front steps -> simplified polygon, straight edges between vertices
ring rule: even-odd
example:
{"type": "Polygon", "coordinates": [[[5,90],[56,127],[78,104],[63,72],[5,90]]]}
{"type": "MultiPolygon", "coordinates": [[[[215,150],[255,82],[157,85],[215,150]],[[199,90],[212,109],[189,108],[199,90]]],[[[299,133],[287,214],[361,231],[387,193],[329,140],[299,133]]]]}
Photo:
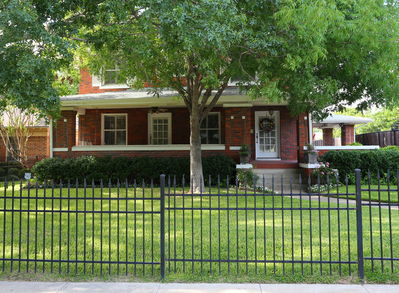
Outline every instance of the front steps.
{"type": "Polygon", "coordinates": [[[265,188],[272,189],[274,185],[274,191],[279,193],[284,192],[290,192],[292,187],[293,192],[298,192],[306,184],[306,180],[302,179],[302,187],[300,181],[300,169],[293,168],[283,169],[274,169],[254,168],[253,171],[258,177],[257,186],[262,187],[264,182],[265,188]]]}

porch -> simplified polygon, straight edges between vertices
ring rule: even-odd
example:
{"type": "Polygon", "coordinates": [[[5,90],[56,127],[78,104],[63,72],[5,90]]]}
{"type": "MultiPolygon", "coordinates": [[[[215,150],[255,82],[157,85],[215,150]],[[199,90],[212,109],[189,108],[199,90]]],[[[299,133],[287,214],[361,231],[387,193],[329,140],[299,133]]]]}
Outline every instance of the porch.
{"type": "MultiPolygon", "coordinates": [[[[178,98],[170,94],[157,98],[150,97],[143,93],[141,98],[136,92],[117,92],[113,93],[70,96],[62,99],[62,118],[51,123],[51,155],[57,157],[76,157],[84,155],[109,156],[189,157],[190,142],[189,112],[178,98]]],[[[304,146],[309,140],[309,120],[307,114],[292,117],[286,105],[269,105],[263,101],[251,100],[247,97],[228,92],[201,124],[201,136],[203,155],[228,155],[238,162],[240,145],[248,145],[251,153],[250,158],[256,168],[271,168],[275,169],[296,168],[303,155],[304,146]]]]}

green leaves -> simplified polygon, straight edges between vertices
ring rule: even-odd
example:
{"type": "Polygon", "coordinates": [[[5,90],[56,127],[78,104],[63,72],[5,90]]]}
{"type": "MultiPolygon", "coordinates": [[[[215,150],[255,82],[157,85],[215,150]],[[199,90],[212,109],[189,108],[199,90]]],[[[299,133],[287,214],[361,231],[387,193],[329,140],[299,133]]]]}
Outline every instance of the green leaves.
{"type": "Polygon", "coordinates": [[[12,103],[22,107],[34,107],[45,113],[56,112],[59,105],[58,95],[67,93],[69,88],[54,82],[54,76],[73,61],[74,46],[79,44],[83,65],[88,65],[94,73],[99,74],[102,68],[118,64],[123,75],[137,88],[147,81],[159,88],[176,88],[182,95],[187,84],[197,86],[197,90],[185,94],[202,93],[206,90],[218,90],[229,78],[242,79],[242,88],[255,97],[276,101],[288,102],[293,112],[311,111],[322,113],[328,105],[331,110],[340,109],[345,105],[356,105],[360,110],[372,106],[394,105],[398,103],[399,82],[398,61],[399,54],[398,37],[398,5],[396,1],[373,0],[285,0],[281,1],[259,0],[200,0],[196,1],[182,0],[94,0],[90,1],[68,0],[61,1],[39,0],[8,0],[0,3],[0,94],[3,98],[0,105],[12,103]]]}
{"type": "Polygon", "coordinates": [[[53,86],[54,76],[57,70],[71,60],[70,45],[63,37],[62,33],[52,29],[53,21],[59,21],[57,12],[52,19],[50,2],[42,1],[40,5],[34,1],[25,1],[9,0],[4,3],[0,13],[0,64],[0,95],[2,99],[2,107],[8,104],[12,104],[22,109],[36,109],[44,114],[54,114],[58,112],[59,104],[58,93],[53,86]]]}

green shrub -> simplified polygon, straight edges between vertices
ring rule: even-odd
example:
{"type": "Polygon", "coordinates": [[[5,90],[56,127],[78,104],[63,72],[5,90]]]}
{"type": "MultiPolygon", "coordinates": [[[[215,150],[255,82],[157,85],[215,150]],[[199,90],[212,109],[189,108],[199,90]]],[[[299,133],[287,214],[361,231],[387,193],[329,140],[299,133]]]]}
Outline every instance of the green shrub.
{"type": "Polygon", "coordinates": [[[339,173],[340,181],[344,182],[345,178],[347,177],[350,184],[354,184],[354,170],[358,168],[358,169],[362,170],[362,179],[367,182],[368,180],[368,172],[370,172],[371,181],[372,185],[376,183],[378,171],[382,182],[387,182],[387,174],[388,170],[391,170],[390,183],[396,183],[396,173],[399,168],[399,152],[395,150],[383,148],[385,149],[373,150],[366,150],[362,151],[358,150],[354,151],[329,151],[320,158],[321,161],[330,163],[330,167],[334,169],[338,169],[339,173]]]}
{"type": "MultiPolygon", "coordinates": [[[[50,158],[40,161],[33,166],[32,171],[39,181],[52,180],[57,182],[70,180],[74,182],[77,178],[80,180],[87,179],[88,183],[94,180],[97,184],[101,179],[106,181],[110,180],[114,181],[118,179],[123,180],[127,179],[130,181],[134,179],[139,185],[143,180],[148,183],[152,180],[157,184],[162,173],[176,178],[177,184],[180,184],[184,174],[186,180],[186,184],[189,184],[189,158],[183,158],[163,157],[159,158],[151,157],[137,157],[133,158],[121,157],[105,157],[83,156],[76,158],[70,159],[50,158]]],[[[235,163],[231,158],[224,156],[203,157],[203,167],[206,184],[210,175],[213,179],[212,182],[216,183],[219,174],[222,183],[226,181],[228,175],[230,180],[234,180],[235,172],[235,163]]]]}
{"type": "Polygon", "coordinates": [[[4,177],[6,174],[7,170],[4,168],[0,167],[0,177],[4,177]]]}
{"type": "Polygon", "coordinates": [[[399,153],[399,146],[391,145],[392,146],[387,146],[381,149],[382,150],[386,151],[384,150],[389,150],[398,151],[399,153]]]}
{"type": "Polygon", "coordinates": [[[239,185],[242,189],[242,187],[252,188],[257,185],[256,184],[258,180],[259,177],[254,173],[252,169],[241,169],[237,170],[237,177],[239,185]]]}

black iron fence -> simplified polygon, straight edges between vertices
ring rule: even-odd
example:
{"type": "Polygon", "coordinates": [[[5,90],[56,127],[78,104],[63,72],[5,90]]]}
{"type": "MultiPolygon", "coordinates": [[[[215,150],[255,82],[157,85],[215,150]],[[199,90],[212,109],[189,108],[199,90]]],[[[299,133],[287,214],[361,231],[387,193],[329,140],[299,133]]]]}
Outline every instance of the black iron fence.
{"type": "MultiPolygon", "coordinates": [[[[3,273],[50,273],[99,276],[104,275],[161,276],[186,277],[224,275],[254,276],[296,275],[300,276],[327,275],[348,276],[357,275],[361,278],[372,278],[378,272],[389,274],[399,271],[399,252],[396,244],[399,240],[399,185],[391,186],[392,179],[372,186],[370,175],[368,182],[362,182],[360,170],[356,170],[356,185],[352,186],[335,178],[327,179],[325,185],[319,184],[305,192],[301,186],[309,185],[311,181],[300,178],[283,179],[279,177],[259,178],[255,187],[240,186],[239,182],[233,186],[223,186],[220,182],[230,182],[229,178],[208,178],[209,185],[198,194],[192,194],[186,181],[171,177],[161,176],[161,186],[135,182],[71,182],[43,185],[27,182],[5,182],[0,200],[0,268],[3,273]]],[[[391,174],[399,182],[399,174],[391,174]]]]}

